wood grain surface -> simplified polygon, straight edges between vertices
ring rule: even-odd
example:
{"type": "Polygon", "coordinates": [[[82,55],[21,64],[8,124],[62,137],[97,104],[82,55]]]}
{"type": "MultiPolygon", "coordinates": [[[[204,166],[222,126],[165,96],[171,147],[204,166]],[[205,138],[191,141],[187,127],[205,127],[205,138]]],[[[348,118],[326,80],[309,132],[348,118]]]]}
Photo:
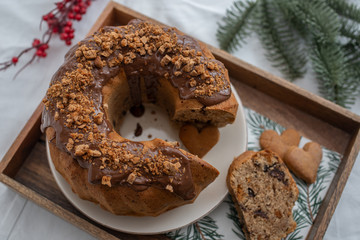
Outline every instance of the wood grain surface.
{"type": "MultiPolygon", "coordinates": [[[[322,239],[339,200],[360,148],[360,117],[355,114],[273,75],[248,64],[216,48],[209,46],[216,58],[222,61],[229,71],[232,83],[239,94],[244,106],[248,107],[286,127],[291,127],[296,129],[304,136],[319,143],[329,149],[334,150],[342,154],[343,158],[320,208],[319,212],[309,233],[307,239],[322,239]]],[[[94,222],[73,207],[60,191],[52,175],[47,161],[44,138],[40,130],[40,119],[43,105],[40,104],[0,163],[0,180],[44,208],[70,222],[100,239],[139,239],[143,240],[158,239],[168,239],[164,235],[146,236],[127,234],[108,229],[94,222]]],[[[123,25],[133,18],[151,19],[121,5],[116,3],[110,2],[88,34],[90,34],[105,25],[123,25]]]]}

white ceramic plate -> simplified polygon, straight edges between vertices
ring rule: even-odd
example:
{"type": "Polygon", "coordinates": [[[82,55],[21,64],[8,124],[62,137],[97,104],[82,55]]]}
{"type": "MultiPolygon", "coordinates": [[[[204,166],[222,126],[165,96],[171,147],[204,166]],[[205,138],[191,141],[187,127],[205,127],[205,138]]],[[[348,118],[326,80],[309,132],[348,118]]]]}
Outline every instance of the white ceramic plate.
{"type": "MultiPolygon", "coordinates": [[[[59,187],[68,200],[80,211],[93,220],[109,228],[124,232],[136,234],[155,234],[167,232],[179,228],[183,227],[196,221],[209,213],[221,203],[228,192],[226,185],[226,177],[229,166],[235,157],[246,150],[247,142],[246,121],[241,101],[234,88],[233,91],[239,104],[237,115],[235,122],[220,129],[220,140],[207,154],[203,159],[207,161],[220,171],[220,175],[206,189],[202,191],[194,203],[179,207],[164,213],[156,217],[142,217],[120,216],[114,215],[104,210],[98,205],[91,202],[80,199],[77,195],[73,193],[70,186],[62,176],[56,170],[51,160],[47,141],[47,154],[51,170],[59,187]]],[[[182,142],[178,138],[178,129],[168,120],[168,116],[160,109],[155,106],[150,105],[146,107],[145,115],[140,118],[135,118],[128,113],[120,130],[122,136],[135,141],[146,140],[152,139],[156,137],[170,141],[177,141],[182,142]],[[138,137],[134,137],[134,131],[138,122],[143,127],[143,133],[138,137]]]]}

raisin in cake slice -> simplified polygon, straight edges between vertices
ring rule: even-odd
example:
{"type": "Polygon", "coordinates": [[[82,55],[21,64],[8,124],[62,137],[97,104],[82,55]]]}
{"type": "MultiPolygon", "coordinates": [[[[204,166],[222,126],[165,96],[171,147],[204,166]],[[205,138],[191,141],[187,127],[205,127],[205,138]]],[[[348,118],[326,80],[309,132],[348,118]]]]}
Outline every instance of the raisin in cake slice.
{"type": "Polygon", "coordinates": [[[298,197],[298,189],[295,182],[286,166],[277,154],[267,150],[258,152],[248,151],[235,158],[229,169],[227,177],[227,184],[238,212],[240,220],[243,226],[243,230],[247,239],[281,239],[296,229],[296,222],[293,220],[292,209],[298,197]]]}

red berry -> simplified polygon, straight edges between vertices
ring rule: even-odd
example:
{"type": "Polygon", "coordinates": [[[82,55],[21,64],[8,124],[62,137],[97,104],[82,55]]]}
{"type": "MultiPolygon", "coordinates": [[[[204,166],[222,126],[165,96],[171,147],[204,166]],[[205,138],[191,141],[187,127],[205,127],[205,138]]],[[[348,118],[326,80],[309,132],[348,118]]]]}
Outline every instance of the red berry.
{"type": "Polygon", "coordinates": [[[16,64],[18,62],[18,58],[17,57],[13,57],[12,59],[12,63],[16,64]]]}
{"type": "Polygon", "coordinates": [[[58,33],[59,32],[59,28],[57,27],[53,27],[52,29],[53,33],[58,33]]]}
{"type": "Polygon", "coordinates": [[[65,25],[69,27],[73,26],[72,25],[72,21],[67,21],[65,25]]]}
{"type": "Polygon", "coordinates": [[[68,35],[68,39],[73,39],[74,38],[74,34],[73,33],[69,33],[68,35]]]}
{"type": "Polygon", "coordinates": [[[48,18],[51,19],[55,16],[54,15],[51,11],[48,15],[48,18]]]}
{"type": "Polygon", "coordinates": [[[44,15],[43,18],[44,21],[48,21],[48,15],[44,15]]]}
{"type": "Polygon", "coordinates": [[[91,5],[91,1],[89,0],[86,1],[87,6],[90,6],[91,5]]]}
{"type": "Polygon", "coordinates": [[[83,18],[82,17],[80,14],[76,14],[75,17],[76,20],[79,21],[83,18]]]}
{"type": "Polygon", "coordinates": [[[74,14],[71,12],[68,13],[68,18],[70,19],[74,19],[75,15],[74,17],[74,14]]]}
{"type": "Polygon", "coordinates": [[[40,49],[39,48],[36,52],[36,55],[40,57],[42,56],[44,51],[40,49]]]}
{"type": "Polygon", "coordinates": [[[63,9],[64,5],[62,2],[57,2],[59,3],[56,3],[58,10],[62,11],[61,10],[63,9]]]}
{"type": "Polygon", "coordinates": [[[43,50],[41,57],[46,57],[47,55],[48,54],[44,51],[43,50]]]}
{"type": "Polygon", "coordinates": [[[50,19],[47,20],[47,22],[50,29],[56,22],[56,20],[50,19]]]}
{"type": "Polygon", "coordinates": [[[75,5],[73,8],[73,10],[74,12],[79,13],[81,9],[80,8],[78,5],[75,5]]]}
{"type": "Polygon", "coordinates": [[[68,38],[68,34],[63,32],[63,33],[60,34],[60,39],[62,40],[66,40],[68,38]]]}
{"type": "Polygon", "coordinates": [[[68,39],[65,41],[66,45],[71,45],[71,40],[68,39]]]}
{"type": "Polygon", "coordinates": [[[48,44],[45,43],[43,44],[38,48],[44,51],[45,50],[49,48],[48,44]]]}
{"type": "Polygon", "coordinates": [[[86,12],[86,7],[82,7],[80,11],[80,14],[85,14],[86,12]]]}
{"type": "Polygon", "coordinates": [[[34,47],[38,46],[40,43],[41,43],[39,39],[34,39],[32,45],[34,47]]]}
{"type": "Polygon", "coordinates": [[[66,26],[63,28],[63,32],[68,33],[70,33],[71,32],[71,28],[67,26],[66,26]]]}

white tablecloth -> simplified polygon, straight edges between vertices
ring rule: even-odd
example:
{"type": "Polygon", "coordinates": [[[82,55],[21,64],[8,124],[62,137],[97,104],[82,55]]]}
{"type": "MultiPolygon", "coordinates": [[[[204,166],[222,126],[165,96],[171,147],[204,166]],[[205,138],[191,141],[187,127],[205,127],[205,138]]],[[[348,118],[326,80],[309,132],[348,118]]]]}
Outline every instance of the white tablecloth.
{"type": "MultiPolygon", "coordinates": [[[[0,114],[1,118],[0,131],[0,160],[2,158],[44,95],[48,86],[50,78],[63,61],[63,57],[69,48],[61,40],[53,39],[50,43],[50,47],[47,57],[33,63],[14,80],[12,78],[20,66],[0,72],[0,114]]],[[[93,239],[93,237],[42,208],[32,202],[25,199],[6,186],[0,183],[0,240],[5,239],[93,239]]],[[[226,9],[231,5],[233,0],[203,0],[199,1],[183,0],[174,1],[164,0],[118,0],[118,2],[169,25],[175,26],[184,32],[214,46],[218,46],[215,35],[217,28],[217,23],[225,13],[226,9]]],[[[0,50],[1,54],[0,62],[8,59],[30,45],[33,39],[41,37],[39,30],[39,18],[54,7],[53,1],[43,0],[15,0],[1,0],[0,5],[0,50]]],[[[360,190],[358,186],[360,182],[360,161],[358,157],[341,198],[325,235],[325,239],[359,239],[360,231],[358,220],[360,216],[360,190]]],[[[274,69],[264,56],[264,51],[256,37],[252,36],[244,47],[236,52],[235,56],[256,66],[277,75],[281,76],[278,70],[274,69]]],[[[80,40],[84,37],[108,2],[104,0],[96,0],[88,10],[82,21],[73,25],[76,30],[74,43],[80,40]]],[[[305,78],[295,81],[295,84],[317,94],[317,85],[312,72],[308,71],[305,78]]],[[[360,115],[360,96],[351,110],[360,115]]],[[[19,65],[25,62],[27,58],[21,58],[19,65]]]]}

